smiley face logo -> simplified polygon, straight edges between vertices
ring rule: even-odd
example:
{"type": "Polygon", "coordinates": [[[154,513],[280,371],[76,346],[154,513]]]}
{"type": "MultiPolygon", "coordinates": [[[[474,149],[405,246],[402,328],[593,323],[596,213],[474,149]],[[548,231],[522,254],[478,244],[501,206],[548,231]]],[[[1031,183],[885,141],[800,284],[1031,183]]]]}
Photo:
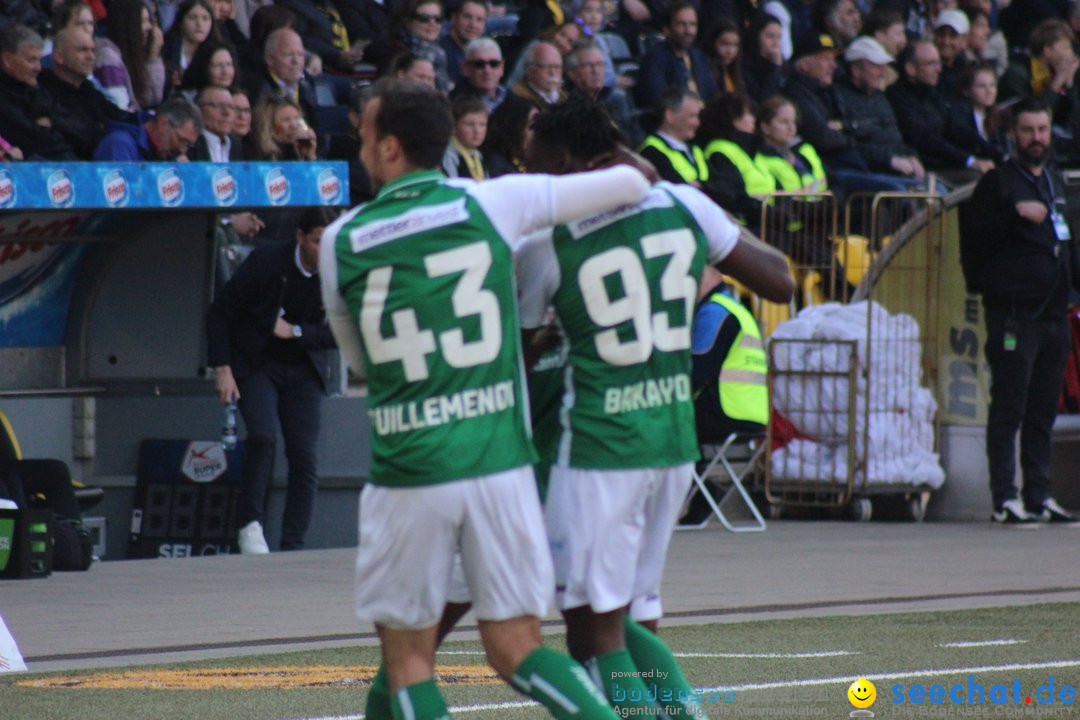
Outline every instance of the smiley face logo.
{"type": "Polygon", "coordinates": [[[876,701],[876,689],[874,685],[866,679],[860,678],[854,682],[849,686],[847,694],[849,700],[854,707],[862,709],[870,707],[876,701]]]}

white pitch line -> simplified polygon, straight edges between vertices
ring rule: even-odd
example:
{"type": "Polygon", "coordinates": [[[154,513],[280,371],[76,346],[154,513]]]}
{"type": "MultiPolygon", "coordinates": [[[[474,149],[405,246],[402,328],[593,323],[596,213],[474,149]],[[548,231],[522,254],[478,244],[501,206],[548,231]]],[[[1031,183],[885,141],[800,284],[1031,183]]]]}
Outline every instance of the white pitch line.
{"type": "Polygon", "coordinates": [[[675,657],[684,658],[737,658],[750,659],[759,658],[763,659],[808,658],[821,658],[862,654],[854,651],[838,650],[834,651],[800,652],[790,653],[674,653],[675,657]]]}
{"type": "Polygon", "coordinates": [[[1010,639],[1001,639],[997,640],[975,641],[943,643],[938,647],[947,648],[967,648],[1011,645],[1022,644],[1028,642],[1026,640],[1010,639]]]}
{"type": "MultiPolygon", "coordinates": [[[[860,678],[872,681],[898,679],[917,677],[930,677],[957,674],[1080,667],[1080,659],[1036,663],[1018,663],[992,666],[978,666],[944,669],[930,669],[888,673],[882,673],[859,676],[855,675],[827,678],[796,679],[766,683],[755,683],[732,686],[719,686],[715,688],[702,688],[706,690],[733,690],[737,692],[743,691],[836,684],[848,684],[860,678]]],[[[512,709],[535,706],[535,702],[516,702],[452,707],[451,712],[464,713],[485,710],[512,709]]],[[[305,718],[302,720],[364,720],[364,714],[343,716],[326,716],[314,718],[305,718]]]]}
{"type": "MultiPolygon", "coordinates": [[[[465,713],[482,711],[487,710],[494,710],[524,708],[540,705],[538,703],[531,701],[525,702],[515,702],[482,704],[463,706],[456,706],[448,708],[451,713],[465,713]]],[[[364,720],[365,714],[358,714],[356,715],[346,715],[326,716],[314,718],[304,718],[301,720],[364,720]]]]}

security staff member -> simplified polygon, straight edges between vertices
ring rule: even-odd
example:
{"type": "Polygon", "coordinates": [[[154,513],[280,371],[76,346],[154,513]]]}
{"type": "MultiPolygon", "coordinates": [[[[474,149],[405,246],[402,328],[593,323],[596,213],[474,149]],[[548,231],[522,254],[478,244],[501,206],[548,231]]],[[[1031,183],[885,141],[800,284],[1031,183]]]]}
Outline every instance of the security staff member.
{"type": "Polygon", "coordinates": [[[1071,340],[1065,316],[1072,270],[1072,238],[1065,220],[1065,190],[1057,173],[1047,166],[1051,145],[1051,114],[1040,99],[1028,98],[1014,104],[1010,128],[1016,156],[979,180],[967,212],[962,247],[963,266],[969,290],[982,293],[987,333],[985,351],[991,374],[990,402],[986,441],[993,505],[992,522],[1006,524],[1026,524],[1038,521],[1070,522],[1074,519],[1051,498],[1049,473],[1052,429],[1071,340]],[[1015,437],[1021,428],[1021,462],[1023,485],[1019,497],[1015,483],[1015,437]]]}
{"type": "MultiPolygon", "coordinates": [[[[735,297],[719,272],[706,266],[692,326],[692,379],[698,441],[703,444],[721,444],[733,432],[753,434],[762,432],[769,420],[769,400],[767,382],[767,361],[759,326],[753,315],[735,297]]],[[[702,527],[711,513],[711,508],[701,493],[694,493],[686,512],[679,522],[681,527],[702,527]]],[[[723,495],[706,479],[707,486],[716,501],[723,495]]]]}
{"type": "Polygon", "coordinates": [[[763,343],[757,320],[734,296],[717,271],[707,267],[702,286],[709,289],[702,297],[696,310],[692,327],[693,381],[698,438],[701,443],[720,443],[732,432],[760,432],[767,423],[769,415],[769,401],[767,385],[767,362],[763,343]]]}

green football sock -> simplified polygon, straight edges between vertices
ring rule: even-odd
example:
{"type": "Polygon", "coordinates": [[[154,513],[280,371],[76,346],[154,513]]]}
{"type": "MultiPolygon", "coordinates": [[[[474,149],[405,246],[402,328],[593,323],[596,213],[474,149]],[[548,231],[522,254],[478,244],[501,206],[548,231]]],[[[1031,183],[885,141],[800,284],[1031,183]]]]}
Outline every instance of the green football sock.
{"type": "Polygon", "coordinates": [[[672,652],[656,634],[627,617],[625,624],[625,634],[627,647],[636,668],[648,682],[653,682],[658,690],[657,701],[676,717],[684,716],[700,707],[694,699],[694,689],[686,678],[672,652]]]}
{"type": "MultiPolygon", "coordinates": [[[[626,647],[591,659],[587,663],[595,669],[595,676],[602,682],[602,687],[610,702],[617,710],[643,708],[652,708],[657,696],[657,689],[655,685],[649,685],[641,678],[632,658],[626,647]]],[[[639,709],[638,713],[645,712],[639,709]]]]}
{"type": "Polygon", "coordinates": [[[569,657],[544,647],[538,647],[525,658],[516,670],[511,684],[521,692],[543,704],[557,720],[616,720],[617,717],[603,696],[592,683],[583,667],[569,657]]]}
{"type": "Polygon", "coordinates": [[[394,720],[450,720],[451,716],[445,702],[433,678],[400,689],[393,695],[391,703],[392,714],[394,720]]]}
{"type": "Polygon", "coordinates": [[[373,678],[367,694],[364,715],[367,720],[392,720],[391,698],[384,667],[381,665],[373,678]]]}

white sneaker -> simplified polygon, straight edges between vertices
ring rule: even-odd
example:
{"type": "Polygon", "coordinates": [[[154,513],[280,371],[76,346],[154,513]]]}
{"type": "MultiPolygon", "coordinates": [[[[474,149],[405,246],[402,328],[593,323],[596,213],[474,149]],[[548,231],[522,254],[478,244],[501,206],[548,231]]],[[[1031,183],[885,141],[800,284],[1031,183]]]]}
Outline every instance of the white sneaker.
{"type": "Polygon", "coordinates": [[[262,527],[260,522],[256,521],[252,521],[238,531],[238,543],[241,554],[253,555],[264,554],[268,554],[270,550],[264,536],[262,527]]]}

